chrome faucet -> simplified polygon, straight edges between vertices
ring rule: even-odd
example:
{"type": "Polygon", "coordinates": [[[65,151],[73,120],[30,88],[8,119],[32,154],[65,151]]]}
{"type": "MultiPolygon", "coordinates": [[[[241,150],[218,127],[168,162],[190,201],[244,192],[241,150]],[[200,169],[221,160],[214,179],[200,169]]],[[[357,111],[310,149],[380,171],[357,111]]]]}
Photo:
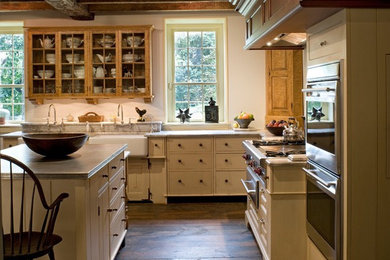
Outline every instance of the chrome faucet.
{"type": "Polygon", "coordinates": [[[123,115],[123,108],[122,104],[118,104],[117,114],[118,118],[121,114],[121,122],[122,126],[124,124],[123,115]]]}
{"type": "Polygon", "coordinates": [[[54,123],[52,124],[56,125],[57,121],[56,120],[56,110],[54,106],[54,104],[50,104],[49,107],[47,120],[47,124],[49,125],[50,113],[51,107],[53,107],[54,113],[54,123]]]}

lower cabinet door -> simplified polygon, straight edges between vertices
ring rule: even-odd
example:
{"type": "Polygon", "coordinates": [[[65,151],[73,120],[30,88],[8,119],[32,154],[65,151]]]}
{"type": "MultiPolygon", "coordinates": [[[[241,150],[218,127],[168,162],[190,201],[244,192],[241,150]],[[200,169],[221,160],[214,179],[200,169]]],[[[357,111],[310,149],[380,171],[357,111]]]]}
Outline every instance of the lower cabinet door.
{"type": "Polygon", "coordinates": [[[108,186],[106,186],[106,188],[102,191],[98,197],[99,217],[99,249],[95,248],[92,250],[98,250],[99,252],[99,259],[101,260],[105,260],[109,259],[110,256],[109,251],[109,233],[110,223],[109,202],[109,197],[108,186]]]}
{"type": "Polygon", "coordinates": [[[212,179],[212,172],[206,171],[208,172],[169,172],[169,179],[168,177],[169,185],[169,195],[183,195],[181,194],[190,195],[199,195],[212,194],[213,190],[212,179]]]}
{"type": "Polygon", "coordinates": [[[246,195],[245,190],[241,182],[241,179],[245,179],[246,178],[245,173],[246,175],[245,171],[217,171],[215,177],[215,191],[217,195],[246,195]]]}
{"type": "Polygon", "coordinates": [[[125,207],[125,203],[123,203],[117,214],[116,214],[114,218],[111,222],[110,229],[110,259],[114,259],[117,253],[124,238],[126,230],[126,224],[125,207]]]}

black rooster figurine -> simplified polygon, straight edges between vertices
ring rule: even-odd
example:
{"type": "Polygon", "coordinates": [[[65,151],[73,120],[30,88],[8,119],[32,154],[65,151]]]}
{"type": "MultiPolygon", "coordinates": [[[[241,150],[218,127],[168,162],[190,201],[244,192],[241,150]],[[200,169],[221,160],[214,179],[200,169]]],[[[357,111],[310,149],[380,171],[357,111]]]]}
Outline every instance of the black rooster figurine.
{"type": "Polygon", "coordinates": [[[185,121],[189,122],[190,117],[191,119],[191,114],[189,112],[189,108],[187,108],[187,109],[183,111],[184,110],[179,109],[179,113],[176,117],[177,119],[178,117],[183,124],[185,121]]]}
{"type": "Polygon", "coordinates": [[[136,112],[138,113],[139,117],[137,120],[139,122],[144,122],[145,120],[143,117],[143,115],[148,111],[145,109],[141,110],[137,107],[135,107],[136,112]]]}

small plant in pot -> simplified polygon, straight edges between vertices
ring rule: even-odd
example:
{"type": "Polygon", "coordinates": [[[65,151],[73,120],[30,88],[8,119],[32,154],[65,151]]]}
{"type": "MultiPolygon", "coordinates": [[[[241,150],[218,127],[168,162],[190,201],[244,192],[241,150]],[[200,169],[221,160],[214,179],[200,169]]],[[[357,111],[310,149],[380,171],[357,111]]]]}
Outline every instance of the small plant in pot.
{"type": "Polygon", "coordinates": [[[244,112],[241,112],[240,115],[236,116],[234,119],[237,123],[236,122],[234,126],[236,129],[239,125],[240,128],[248,128],[249,124],[254,120],[254,118],[253,114],[248,113],[244,112]]]}

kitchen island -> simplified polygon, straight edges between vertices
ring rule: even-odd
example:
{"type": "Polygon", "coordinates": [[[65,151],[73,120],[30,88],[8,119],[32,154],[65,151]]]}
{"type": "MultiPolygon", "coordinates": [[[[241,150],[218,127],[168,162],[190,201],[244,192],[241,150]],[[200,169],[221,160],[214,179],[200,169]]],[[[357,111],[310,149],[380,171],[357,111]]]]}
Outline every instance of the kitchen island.
{"type": "MultiPolygon", "coordinates": [[[[26,145],[22,144],[1,151],[1,153],[14,157],[28,166],[37,176],[40,180],[47,200],[51,201],[61,193],[66,192],[70,197],[64,200],[61,207],[54,232],[62,237],[63,241],[54,248],[56,259],[102,259],[106,260],[114,258],[124,240],[126,229],[125,196],[124,155],[127,145],[117,144],[86,144],[78,151],[64,158],[47,158],[33,152],[26,145]]],[[[9,178],[7,164],[1,163],[3,201],[5,201],[4,194],[9,194],[9,178]]],[[[8,206],[3,203],[3,223],[5,232],[7,231],[8,206]]],[[[36,211],[34,218],[43,221],[43,210],[35,207],[36,211]]],[[[28,188],[33,189],[31,184],[25,189],[28,195],[28,188]]],[[[39,227],[41,223],[34,223],[34,227],[39,227]]],[[[17,182],[22,180],[13,180],[17,182]]]]}

